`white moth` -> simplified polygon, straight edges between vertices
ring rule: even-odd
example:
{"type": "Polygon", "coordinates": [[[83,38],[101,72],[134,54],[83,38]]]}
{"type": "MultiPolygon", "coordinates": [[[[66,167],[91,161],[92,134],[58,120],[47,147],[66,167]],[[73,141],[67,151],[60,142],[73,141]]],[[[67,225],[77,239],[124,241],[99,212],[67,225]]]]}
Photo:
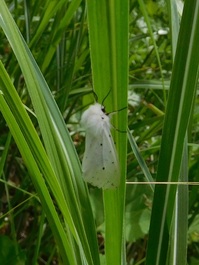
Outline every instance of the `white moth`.
{"type": "Polygon", "coordinates": [[[97,186],[98,188],[109,189],[118,187],[120,180],[120,172],[118,158],[116,150],[110,130],[111,128],[110,115],[105,113],[105,108],[98,103],[93,104],[83,114],[81,119],[81,123],[84,128],[86,132],[86,136],[85,151],[83,159],[82,164],[83,179],[94,186],[97,186]]]}

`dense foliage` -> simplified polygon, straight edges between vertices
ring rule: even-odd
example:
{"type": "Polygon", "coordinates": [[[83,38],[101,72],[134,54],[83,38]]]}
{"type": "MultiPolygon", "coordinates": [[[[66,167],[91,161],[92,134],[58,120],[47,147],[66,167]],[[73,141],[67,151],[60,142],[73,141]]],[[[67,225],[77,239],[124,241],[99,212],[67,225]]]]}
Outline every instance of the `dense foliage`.
{"type": "MultiPolygon", "coordinates": [[[[79,172],[79,159],[83,158],[85,134],[79,123],[83,109],[94,100],[92,92],[94,80],[93,81],[89,43],[89,33],[86,1],[75,0],[71,1],[5,1],[15,21],[42,73],[54,98],[67,127],[72,141],[67,142],[71,161],[77,161],[70,181],[58,177],[66,201],[73,220],[77,220],[73,227],[78,227],[76,232],[71,232],[70,219],[64,209],[60,209],[61,199],[57,201],[56,192],[52,188],[53,184],[46,176],[44,178],[62,225],[75,254],[78,249],[77,259],[81,265],[83,252],[88,259],[95,253],[95,247],[91,248],[91,255],[88,250],[91,242],[97,240],[90,237],[83,247],[78,247],[78,242],[84,242],[84,234],[77,234],[87,222],[86,235],[91,225],[91,235],[95,223],[101,263],[104,264],[104,241],[105,233],[103,196],[102,191],[89,185],[89,194],[82,181],[74,185],[79,172]],[[93,218],[89,206],[90,201],[92,208],[93,218]],[[73,182],[75,189],[70,189],[73,182]],[[79,222],[81,212],[83,217],[79,222]]],[[[129,7],[129,63],[128,113],[129,140],[127,146],[127,164],[124,223],[125,227],[126,264],[144,264],[146,254],[154,188],[153,184],[132,184],[132,182],[148,182],[156,179],[165,113],[170,107],[167,103],[174,62],[175,46],[171,30],[171,18],[166,1],[146,1],[143,11],[142,1],[131,1],[129,7]]],[[[59,245],[46,211],[36,185],[29,170],[16,140],[11,135],[5,116],[0,113],[0,171],[1,175],[0,184],[0,257],[2,264],[62,264],[64,259],[59,245]]],[[[50,153],[50,136],[47,144],[43,131],[46,125],[43,119],[43,130],[39,118],[40,113],[35,111],[35,102],[27,89],[28,85],[6,33],[1,28],[0,35],[0,58],[27,112],[36,131],[47,151],[51,163],[57,159],[62,167],[63,161],[50,153]]],[[[198,264],[199,260],[198,196],[198,185],[187,185],[188,189],[183,192],[187,203],[189,198],[188,213],[181,213],[178,218],[188,220],[188,228],[184,231],[177,231],[173,223],[172,229],[183,234],[188,248],[187,262],[191,265],[198,264]]],[[[181,172],[187,172],[189,182],[197,182],[199,169],[198,146],[198,100],[197,95],[191,105],[191,112],[187,133],[188,151],[186,168],[181,172]]],[[[176,1],[178,8],[176,21],[181,19],[183,5],[181,1],[176,1]]],[[[54,175],[59,176],[59,169],[52,166],[54,175]]],[[[172,237],[176,234],[171,232],[170,244],[172,245],[172,237]]],[[[51,145],[58,145],[57,138],[51,145]]],[[[116,128],[116,133],[120,134],[120,128],[116,128]]],[[[166,146],[170,144],[169,140],[163,144],[166,146]]],[[[178,220],[179,229],[183,224],[178,220]]],[[[52,131],[52,140],[56,130],[52,131]]],[[[171,247],[169,253],[176,250],[171,247]]],[[[48,128],[45,135],[49,135],[48,128]]],[[[46,172],[41,170],[42,176],[46,172]]],[[[23,133],[24,138],[29,137],[23,133]]],[[[37,156],[33,151],[33,157],[37,156]]],[[[187,180],[181,177],[181,181],[187,180]]]]}

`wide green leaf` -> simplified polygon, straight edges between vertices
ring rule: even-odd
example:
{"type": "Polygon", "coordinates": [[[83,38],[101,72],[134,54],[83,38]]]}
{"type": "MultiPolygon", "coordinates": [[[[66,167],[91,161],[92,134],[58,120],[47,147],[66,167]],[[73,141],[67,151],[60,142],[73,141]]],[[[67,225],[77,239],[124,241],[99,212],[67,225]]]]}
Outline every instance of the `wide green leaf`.
{"type": "MultiPolygon", "coordinates": [[[[127,106],[128,63],[128,1],[119,0],[109,1],[104,0],[98,1],[87,0],[88,20],[91,57],[94,90],[99,98],[99,102],[104,104],[107,112],[116,111],[127,106]],[[104,103],[102,100],[108,95],[104,103]]],[[[118,129],[118,132],[113,130],[114,137],[119,155],[121,171],[121,178],[120,187],[115,190],[110,190],[104,191],[105,221],[105,246],[106,260],[107,264],[123,264],[125,259],[124,246],[124,231],[123,233],[124,222],[123,218],[124,214],[125,191],[126,169],[126,133],[122,133],[119,131],[125,131],[127,127],[126,109],[120,112],[117,112],[113,117],[113,121],[114,127],[118,129]]]]}

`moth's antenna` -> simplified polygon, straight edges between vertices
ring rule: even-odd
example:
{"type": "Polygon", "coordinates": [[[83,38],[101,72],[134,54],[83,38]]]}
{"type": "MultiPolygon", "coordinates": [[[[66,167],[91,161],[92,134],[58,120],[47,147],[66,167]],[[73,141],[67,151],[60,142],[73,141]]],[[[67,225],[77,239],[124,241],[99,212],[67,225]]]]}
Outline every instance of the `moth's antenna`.
{"type": "Polygon", "coordinates": [[[105,97],[102,102],[102,104],[103,106],[106,99],[109,95],[111,91],[111,88],[105,97]]]}
{"type": "Polygon", "coordinates": [[[105,114],[109,115],[112,114],[113,114],[117,112],[119,112],[125,109],[127,109],[127,107],[123,107],[123,108],[116,110],[105,114]]]}
{"type": "MultiPolygon", "coordinates": [[[[116,110],[105,114],[108,115],[112,114],[118,112],[119,112],[125,109],[127,109],[127,107],[123,107],[123,108],[116,110]]],[[[111,91],[111,89],[110,89],[107,94],[103,100],[101,105],[104,106],[104,103],[106,99],[109,95],[111,91]]]]}
{"type": "Polygon", "coordinates": [[[92,90],[94,97],[96,102],[98,102],[98,97],[94,90],[92,90]]]}

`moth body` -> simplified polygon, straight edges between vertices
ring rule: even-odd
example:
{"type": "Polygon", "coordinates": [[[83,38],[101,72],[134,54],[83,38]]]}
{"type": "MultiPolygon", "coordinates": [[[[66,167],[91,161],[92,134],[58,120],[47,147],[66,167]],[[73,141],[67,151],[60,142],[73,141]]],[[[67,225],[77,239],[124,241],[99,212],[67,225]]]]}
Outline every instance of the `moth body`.
{"type": "Polygon", "coordinates": [[[82,171],[84,180],[94,186],[97,186],[98,188],[109,189],[118,187],[120,180],[120,174],[118,158],[117,153],[110,130],[111,130],[110,115],[105,113],[105,108],[98,103],[93,104],[83,114],[81,119],[81,123],[84,128],[86,132],[86,136],[85,151],[82,163],[82,171]]]}

